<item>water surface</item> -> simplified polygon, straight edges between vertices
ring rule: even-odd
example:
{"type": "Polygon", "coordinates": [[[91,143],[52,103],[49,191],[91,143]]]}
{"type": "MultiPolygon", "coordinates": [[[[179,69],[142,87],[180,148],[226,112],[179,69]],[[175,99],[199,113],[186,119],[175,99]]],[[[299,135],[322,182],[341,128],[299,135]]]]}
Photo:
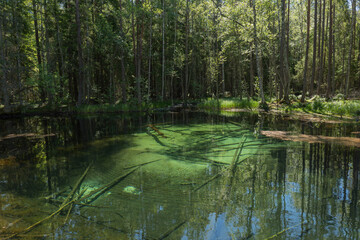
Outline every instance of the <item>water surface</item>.
{"type": "Polygon", "coordinates": [[[335,143],[314,143],[283,141],[262,136],[260,130],[280,130],[312,135],[357,137],[351,133],[359,130],[359,124],[333,124],[304,122],[286,119],[280,116],[240,113],[232,117],[227,117],[197,113],[144,114],[59,118],[33,117],[0,121],[1,137],[12,136],[0,141],[0,211],[1,239],[21,230],[46,217],[58,209],[89,165],[90,169],[74,197],[87,195],[126,173],[131,172],[127,177],[119,181],[94,199],[87,199],[56,216],[30,231],[27,235],[34,238],[43,236],[47,239],[264,239],[272,238],[283,239],[359,239],[359,171],[360,149],[335,143]]]}

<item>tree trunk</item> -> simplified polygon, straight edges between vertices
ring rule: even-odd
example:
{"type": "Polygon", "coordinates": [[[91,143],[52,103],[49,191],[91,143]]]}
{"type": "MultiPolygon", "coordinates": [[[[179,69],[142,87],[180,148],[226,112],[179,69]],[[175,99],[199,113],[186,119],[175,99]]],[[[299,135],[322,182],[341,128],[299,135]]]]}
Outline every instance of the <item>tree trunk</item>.
{"type": "Polygon", "coordinates": [[[6,113],[10,112],[9,95],[8,91],[7,78],[7,64],[5,56],[5,49],[7,49],[5,36],[2,35],[5,31],[4,29],[6,25],[6,18],[5,13],[1,13],[1,9],[0,12],[2,16],[2,21],[0,25],[0,44],[1,58],[2,72],[1,85],[3,102],[4,108],[4,112],[6,113]]]}
{"type": "Polygon", "coordinates": [[[325,29],[326,31],[325,25],[325,21],[327,21],[327,17],[328,18],[325,11],[326,7],[326,0],[323,1],[323,5],[322,18],[323,16],[322,25],[322,29],[321,46],[320,64],[319,69],[319,75],[317,89],[317,93],[319,96],[323,78],[323,74],[324,58],[324,51],[325,29]]]}
{"type": "Polygon", "coordinates": [[[327,88],[326,95],[327,99],[329,99],[331,94],[332,94],[331,87],[331,83],[333,78],[332,75],[332,53],[333,45],[332,47],[333,31],[333,18],[332,9],[333,7],[332,0],[330,0],[329,5],[330,3],[330,8],[329,12],[330,16],[329,31],[329,36],[328,59],[328,69],[327,84],[327,88]]]}
{"type": "Polygon", "coordinates": [[[76,18],[77,34],[77,38],[78,58],[78,62],[79,66],[78,73],[78,85],[77,83],[78,90],[78,94],[77,105],[82,105],[85,101],[85,94],[84,90],[85,90],[84,86],[83,67],[82,45],[81,34],[81,28],[80,15],[79,0],[76,0],[76,18]]]}
{"type": "MultiPolygon", "coordinates": [[[[124,49],[123,51],[124,45],[123,45],[121,46],[120,47],[120,55],[121,73],[121,84],[122,98],[122,102],[125,104],[127,101],[126,77],[126,73],[124,59],[124,49]]],[[[125,40],[125,36],[123,30],[123,26],[122,11],[122,0],[120,0],[119,3],[120,13],[121,11],[120,18],[120,33],[123,40],[124,42],[125,40]]]]}
{"type": "Polygon", "coordinates": [[[161,98],[162,102],[165,98],[165,0],[162,0],[162,6],[163,10],[162,15],[162,85],[161,98]]]}
{"type": "Polygon", "coordinates": [[[306,44],[305,61],[304,69],[303,82],[303,86],[301,102],[304,102],[305,100],[306,93],[307,89],[306,90],[307,78],[308,58],[309,46],[310,26],[310,18],[311,2],[312,1],[308,0],[307,15],[307,33],[306,44]]]}
{"type": "Polygon", "coordinates": [[[189,0],[186,0],[186,7],[185,32],[185,72],[185,77],[183,91],[183,99],[185,107],[187,106],[187,95],[189,72],[188,61],[189,61],[188,57],[189,43],[188,45],[189,39],[189,0]]]}
{"type": "Polygon", "coordinates": [[[281,0],[281,36],[279,48],[280,56],[280,78],[281,82],[280,89],[281,96],[285,102],[285,103],[290,104],[289,97],[290,77],[290,73],[288,63],[288,51],[286,47],[286,40],[285,38],[286,32],[285,11],[286,7],[285,0],[281,0]]]}
{"type": "Polygon", "coordinates": [[[252,43],[251,42],[250,51],[250,70],[249,68],[250,73],[249,90],[249,96],[252,98],[254,94],[254,78],[253,57],[252,47],[252,43]]]}
{"type": "Polygon", "coordinates": [[[348,59],[347,70],[346,80],[345,93],[345,97],[348,98],[349,92],[350,78],[351,64],[352,60],[352,56],[354,37],[354,33],[356,17],[356,0],[352,0],[352,17],[351,21],[350,38],[350,42],[348,59]]]}
{"type": "Polygon", "coordinates": [[[319,1],[315,0],[314,19],[314,29],[313,46],[313,57],[312,70],[311,81],[309,91],[310,98],[313,94],[314,82],[315,82],[316,74],[316,61],[317,55],[316,57],[317,49],[317,24],[317,8],[318,2],[319,1]]]}
{"type": "Polygon", "coordinates": [[[151,97],[151,72],[152,54],[152,33],[153,35],[152,22],[153,18],[152,13],[152,5],[151,0],[149,0],[149,3],[151,7],[150,18],[150,22],[149,27],[150,27],[149,31],[150,31],[149,47],[149,51],[148,68],[148,101],[150,101],[151,97]]]}
{"type": "MultiPolygon", "coordinates": [[[[141,72],[142,52],[142,43],[143,27],[143,23],[141,19],[142,16],[139,16],[140,13],[138,13],[136,17],[136,30],[137,34],[136,38],[137,44],[137,63],[136,61],[137,68],[136,66],[137,92],[138,104],[141,105],[142,101],[141,82],[141,72]]],[[[142,6],[141,7],[141,2],[140,0],[136,0],[136,6],[139,10],[142,6]]]]}
{"type": "Polygon", "coordinates": [[[255,52],[257,65],[257,69],[259,82],[260,93],[261,101],[262,108],[266,104],[264,95],[263,84],[262,62],[261,53],[261,46],[258,45],[260,45],[257,38],[257,34],[256,9],[256,4],[255,0],[253,0],[253,7],[254,25],[254,34],[255,52]]]}

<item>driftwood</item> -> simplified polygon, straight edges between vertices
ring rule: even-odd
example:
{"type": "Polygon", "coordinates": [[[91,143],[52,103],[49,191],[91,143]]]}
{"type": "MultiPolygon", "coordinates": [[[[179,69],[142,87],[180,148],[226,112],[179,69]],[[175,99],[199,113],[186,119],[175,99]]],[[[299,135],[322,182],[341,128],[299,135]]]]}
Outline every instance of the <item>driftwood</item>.
{"type": "Polygon", "coordinates": [[[300,134],[283,131],[261,131],[261,134],[265,135],[265,136],[282,140],[298,142],[319,143],[331,143],[338,144],[346,146],[355,147],[360,147],[360,138],[348,137],[335,137],[319,135],[312,135],[300,134]]]}
{"type": "Polygon", "coordinates": [[[147,126],[152,129],[159,135],[164,138],[168,138],[161,132],[160,131],[160,130],[156,128],[153,124],[148,124],[147,126]]]}

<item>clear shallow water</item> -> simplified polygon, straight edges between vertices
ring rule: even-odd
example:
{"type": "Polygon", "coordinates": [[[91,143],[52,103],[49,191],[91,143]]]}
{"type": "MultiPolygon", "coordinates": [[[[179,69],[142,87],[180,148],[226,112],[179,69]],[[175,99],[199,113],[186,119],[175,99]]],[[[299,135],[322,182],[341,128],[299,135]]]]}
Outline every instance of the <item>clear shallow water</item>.
{"type": "Polygon", "coordinates": [[[120,115],[66,118],[27,118],[16,120],[0,121],[0,132],[3,137],[12,134],[36,133],[37,137],[15,137],[0,141],[0,208],[0,238],[7,237],[6,233],[19,231],[46,217],[56,210],[88,166],[92,165],[78,192],[84,195],[103,186],[131,170],[135,171],[86,205],[75,205],[67,219],[67,210],[50,219],[27,234],[34,238],[45,235],[47,239],[160,239],[164,237],[168,239],[267,239],[273,237],[279,239],[359,239],[359,175],[360,149],[336,144],[293,142],[273,139],[257,134],[262,130],[274,130],[291,131],[310,135],[351,136],[351,132],[358,131],[360,126],[353,124],[315,124],[290,120],[277,116],[242,113],[234,117],[211,116],[199,113],[169,114],[142,116],[138,115],[128,116],[120,115]],[[60,193],[52,198],[44,198],[54,193],[60,193]],[[57,136],[43,137],[51,132],[57,136]],[[239,157],[234,157],[238,148],[239,157]]]}

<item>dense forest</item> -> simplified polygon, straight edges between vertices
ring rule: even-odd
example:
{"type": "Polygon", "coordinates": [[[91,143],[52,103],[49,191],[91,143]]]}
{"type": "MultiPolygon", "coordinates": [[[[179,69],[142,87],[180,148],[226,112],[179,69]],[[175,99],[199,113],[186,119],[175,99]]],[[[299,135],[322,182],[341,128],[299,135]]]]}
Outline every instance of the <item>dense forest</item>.
{"type": "Polygon", "coordinates": [[[355,0],[232,0],[228,1],[212,0],[49,0],[0,0],[0,66],[1,102],[7,112],[13,107],[31,103],[53,106],[61,104],[129,103],[140,104],[150,101],[161,101],[178,99],[185,100],[212,97],[216,98],[223,97],[256,98],[264,102],[272,97],[287,104],[294,96],[304,102],[305,97],[321,95],[329,99],[340,93],[346,98],[358,97],[360,82],[360,15],[358,10],[360,2],[355,0]]]}

